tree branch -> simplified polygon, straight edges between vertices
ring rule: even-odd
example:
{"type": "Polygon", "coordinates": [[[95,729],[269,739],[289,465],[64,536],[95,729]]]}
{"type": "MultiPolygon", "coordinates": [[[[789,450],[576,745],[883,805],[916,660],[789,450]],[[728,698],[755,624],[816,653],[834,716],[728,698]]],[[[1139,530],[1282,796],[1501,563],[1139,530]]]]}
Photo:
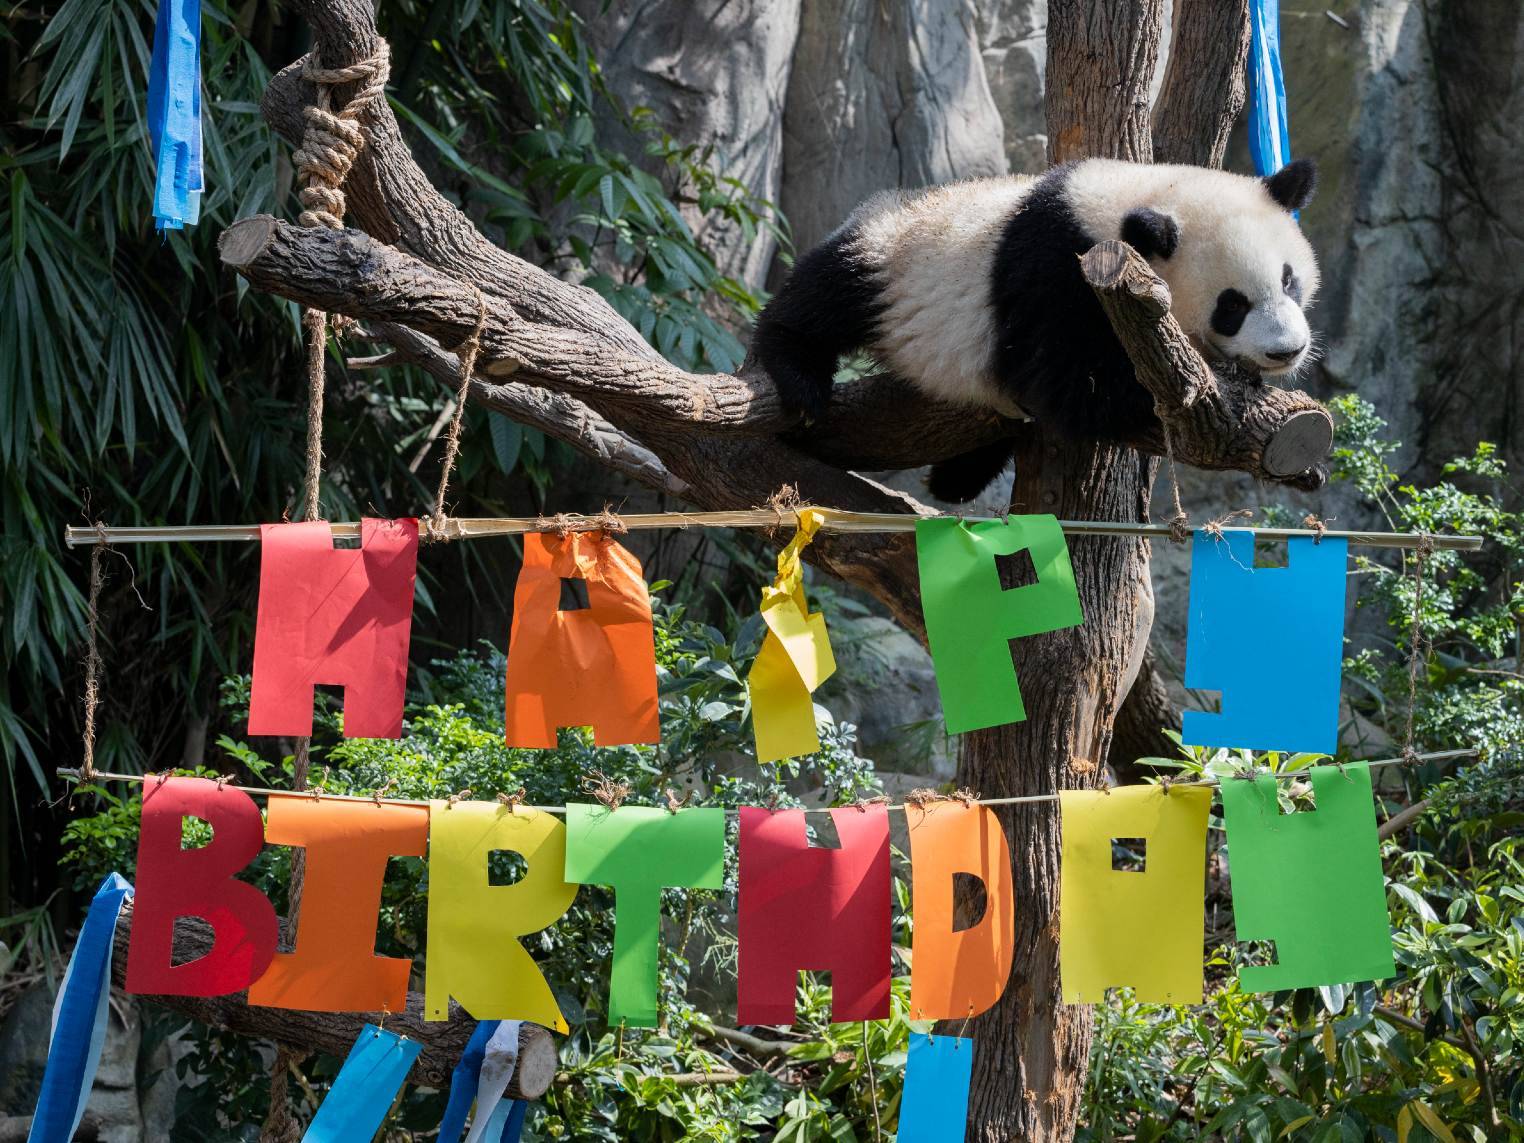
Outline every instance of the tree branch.
{"type": "Polygon", "coordinates": [[[1156,161],[1221,167],[1233,123],[1244,106],[1246,65],[1250,42],[1248,0],[1176,0],[1168,66],[1155,109],[1153,140],[1156,161]]]}
{"type": "MultiPolygon", "coordinates": [[[[660,492],[682,496],[688,485],[668,471],[657,456],[584,403],[570,396],[516,382],[493,382],[474,376],[469,396],[475,403],[537,429],[578,449],[594,460],[660,492]]],[[[377,359],[349,359],[350,369],[362,369],[401,361],[420,366],[454,393],[459,383],[458,358],[421,333],[397,323],[378,322],[364,330],[366,336],[393,346],[393,352],[377,359]]]]}
{"type": "Polygon", "coordinates": [[[1312,490],[1322,486],[1328,474],[1321,465],[1332,443],[1333,421],[1324,407],[1305,393],[1214,373],[1169,313],[1170,296],[1166,285],[1135,250],[1118,240],[1094,246],[1082,259],[1083,270],[1135,367],[1138,380],[1155,397],[1155,410],[1168,432],[1176,459],[1202,469],[1243,471],[1260,479],[1312,490]]]}

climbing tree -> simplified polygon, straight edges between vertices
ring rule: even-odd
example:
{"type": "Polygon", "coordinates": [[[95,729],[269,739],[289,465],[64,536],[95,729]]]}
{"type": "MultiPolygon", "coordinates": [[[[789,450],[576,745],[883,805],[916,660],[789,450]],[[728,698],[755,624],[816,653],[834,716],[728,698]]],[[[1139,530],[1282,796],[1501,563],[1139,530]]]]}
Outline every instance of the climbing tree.
{"type": "MultiPolygon", "coordinates": [[[[1321,484],[1332,422],[1311,397],[1209,369],[1168,315],[1168,292],[1142,259],[1121,243],[1103,243],[1082,264],[1161,418],[1113,441],[1061,442],[1043,427],[933,403],[890,376],[872,376],[838,386],[827,416],[805,429],[787,415],[768,376],[752,362],[734,374],[694,374],[669,364],[604,299],[499,249],[433,187],[410,153],[380,88],[388,56],[367,0],[300,3],[314,31],[313,53],[273,77],[262,104],[266,119],[301,152],[306,226],[262,215],[236,222],[220,238],[222,261],[255,288],[358,323],[348,336],[379,343],[384,359],[417,363],[453,388],[461,379],[460,348],[476,355],[468,399],[557,437],[614,470],[706,510],[757,506],[790,484],[805,501],[857,511],[929,513],[932,509],[859,473],[919,467],[1004,436],[1018,442],[1012,509],[1082,519],[1145,523],[1159,458],[1308,489],[1321,484]]],[[[1159,57],[1163,0],[1050,0],[1047,128],[1054,162],[1094,155],[1216,163],[1240,104],[1248,24],[1244,0],[1180,0],[1155,123],[1148,98],[1159,57]]],[[[1093,786],[1106,765],[1119,712],[1131,690],[1156,700],[1157,687],[1137,685],[1152,619],[1148,541],[1134,536],[1076,537],[1070,549],[1086,618],[1084,626],[1022,641],[1013,651],[1026,698],[1027,722],[964,736],[961,782],[993,797],[1093,786]]],[[[971,1139],[1065,1139],[1073,1132],[1091,1031],[1086,1009],[1060,1006],[1057,957],[1058,817],[1048,802],[1006,810],[1017,893],[1016,968],[1004,999],[969,1030],[979,1043],[970,1112],[971,1139]]],[[[826,534],[809,551],[819,567],[880,599],[907,629],[923,638],[913,538],[905,534],[826,534]]],[[[265,1022],[235,997],[192,1014],[306,1049],[344,1042],[360,1018],[265,1022]]],[[[464,1039],[463,1023],[425,1025],[415,1004],[398,1017],[440,1068],[464,1039]]]]}

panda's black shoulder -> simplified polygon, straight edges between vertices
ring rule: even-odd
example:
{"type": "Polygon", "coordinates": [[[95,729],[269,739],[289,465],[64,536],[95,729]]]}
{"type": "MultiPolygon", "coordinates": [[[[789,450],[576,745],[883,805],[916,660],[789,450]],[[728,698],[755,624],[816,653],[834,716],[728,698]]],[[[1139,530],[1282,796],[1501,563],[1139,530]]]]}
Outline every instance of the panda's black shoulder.
{"type": "Polygon", "coordinates": [[[996,328],[995,374],[1002,389],[1031,414],[1059,422],[1059,427],[1075,434],[1096,434],[1136,415],[1141,389],[1135,384],[1133,369],[1099,303],[1082,274],[1079,258],[1101,239],[1115,236],[1088,234],[1071,206],[1069,182],[1076,164],[1064,164],[1042,174],[1003,225],[991,268],[990,301],[996,328]]]}

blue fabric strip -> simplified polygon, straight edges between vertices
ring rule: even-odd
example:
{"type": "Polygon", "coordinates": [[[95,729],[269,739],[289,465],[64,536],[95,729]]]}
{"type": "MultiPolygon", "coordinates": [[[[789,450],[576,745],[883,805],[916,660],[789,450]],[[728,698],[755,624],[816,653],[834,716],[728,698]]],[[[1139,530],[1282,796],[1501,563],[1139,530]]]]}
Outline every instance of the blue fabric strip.
{"type": "Polygon", "coordinates": [[[478,1022],[459,1062],[453,1070],[449,1097],[438,1135],[438,1143],[459,1143],[464,1130],[468,1114],[476,1096],[480,1074],[487,1044],[500,1022],[495,1020],[478,1022]]]}
{"type": "Polygon", "coordinates": [[[134,888],[114,872],[104,879],[93,899],[60,988],[54,1010],[52,1033],[39,1100],[28,1137],[29,1143],[69,1143],[81,1121],[98,1066],[107,1027],[113,940],[122,905],[134,888]]]}
{"type": "Polygon", "coordinates": [[[153,211],[158,229],[178,229],[199,219],[200,195],[205,190],[202,156],[200,68],[200,0],[159,0],[148,88],[148,129],[157,167],[153,211]]]}
{"type": "Polygon", "coordinates": [[[1279,0],[1250,0],[1251,41],[1248,68],[1249,146],[1256,173],[1264,177],[1274,173],[1291,160],[1286,101],[1279,38],[1279,0]]]}
{"type": "Polygon", "coordinates": [[[974,1046],[972,1039],[911,1033],[897,1137],[898,1143],[960,1143],[965,1137],[968,1102],[974,1046]]]}
{"type": "Polygon", "coordinates": [[[528,1102],[524,1100],[514,1100],[501,1134],[500,1143],[519,1143],[528,1107],[528,1102]]]}
{"type": "Polygon", "coordinates": [[[374,1138],[423,1045],[367,1024],[360,1033],[331,1088],[303,1137],[304,1143],[350,1143],[374,1138]]]}

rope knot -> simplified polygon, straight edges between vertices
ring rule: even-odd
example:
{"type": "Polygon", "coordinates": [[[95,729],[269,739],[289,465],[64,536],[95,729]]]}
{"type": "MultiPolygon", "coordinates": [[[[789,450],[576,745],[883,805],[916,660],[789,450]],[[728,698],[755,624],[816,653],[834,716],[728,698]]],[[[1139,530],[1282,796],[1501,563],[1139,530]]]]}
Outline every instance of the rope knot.
{"type": "Polygon", "coordinates": [[[1201,527],[1202,532],[1213,537],[1217,541],[1223,540],[1224,528],[1230,526],[1234,520],[1251,518],[1253,514],[1253,509],[1238,509],[1229,512],[1215,519],[1209,521],[1201,527]]]}
{"type": "Polygon", "coordinates": [[[614,780],[600,770],[594,770],[584,779],[582,789],[602,804],[612,813],[630,796],[632,789],[628,783],[614,780]]]}
{"type": "Polygon", "coordinates": [[[689,790],[680,801],[676,796],[674,791],[669,787],[665,789],[666,807],[669,813],[674,814],[687,807],[694,797],[695,791],[689,790]]]}
{"type": "Polygon", "coordinates": [[[384,89],[389,76],[389,46],[381,39],[373,56],[343,68],[324,68],[316,49],[303,58],[303,76],[315,85],[315,103],[303,109],[305,127],[301,145],[293,154],[293,162],[302,181],[300,224],[305,227],[341,228],[347,202],[341,188],[367,138],[357,121],[371,106],[384,98],[384,89]],[[331,110],[331,89],[338,85],[359,82],[361,86],[338,113],[331,110]]]}
{"type": "Polygon", "coordinates": [[[526,787],[521,785],[516,792],[509,793],[501,792],[496,795],[496,799],[499,803],[508,807],[510,812],[514,812],[518,806],[523,803],[527,795],[526,787]]]}
{"type": "Polygon", "coordinates": [[[627,534],[629,530],[628,526],[624,520],[613,512],[611,505],[605,504],[599,515],[595,518],[596,530],[610,536],[621,536],[627,534]]]}

